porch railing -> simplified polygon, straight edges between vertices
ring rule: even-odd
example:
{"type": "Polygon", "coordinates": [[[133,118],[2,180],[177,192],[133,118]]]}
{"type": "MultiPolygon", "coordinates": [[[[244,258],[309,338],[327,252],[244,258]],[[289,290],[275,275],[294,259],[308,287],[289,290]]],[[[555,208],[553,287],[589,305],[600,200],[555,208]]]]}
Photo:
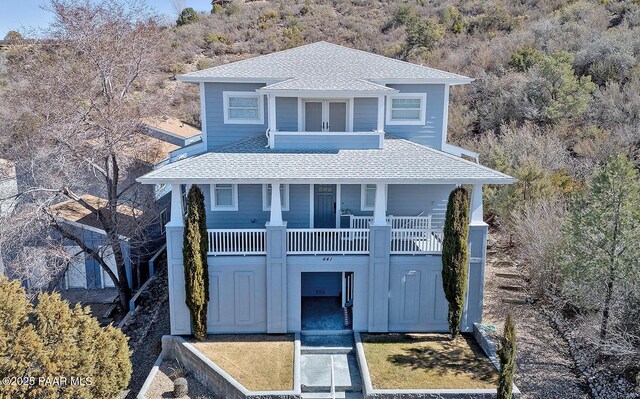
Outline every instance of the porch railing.
{"type": "Polygon", "coordinates": [[[266,254],[266,229],[210,229],[208,232],[209,246],[208,244],[208,255],[261,255],[266,254]]]}
{"type": "Polygon", "coordinates": [[[426,229],[392,229],[391,236],[391,254],[438,254],[442,252],[442,246],[443,234],[442,230],[426,229]]]}
{"type": "MultiPolygon", "coordinates": [[[[393,216],[391,215],[386,218],[391,225],[392,229],[431,229],[431,215],[425,216],[393,216]]],[[[369,228],[369,224],[373,221],[373,216],[356,216],[350,215],[350,228],[369,228]]]]}
{"type": "Polygon", "coordinates": [[[369,229],[328,229],[288,229],[287,234],[288,254],[369,254],[369,229]]]}

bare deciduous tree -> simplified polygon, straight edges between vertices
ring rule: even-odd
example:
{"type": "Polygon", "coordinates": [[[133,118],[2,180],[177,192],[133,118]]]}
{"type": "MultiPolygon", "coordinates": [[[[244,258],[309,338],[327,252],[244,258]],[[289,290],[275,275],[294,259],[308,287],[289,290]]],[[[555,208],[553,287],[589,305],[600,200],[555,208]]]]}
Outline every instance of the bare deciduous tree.
{"type": "MultiPolygon", "coordinates": [[[[9,86],[5,93],[6,106],[11,110],[10,132],[2,146],[3,156],[18,161],[22,185],[14,220],[15,226],[33,226],[33,234],[17,234],[22,242],[43,234],[35,226],[52,228],[57,236],[73,242],[96,261],[111,278],[118,291],[121,305],[126,309],[131,295],[120,237],[131,235],[130,226],[125,226],[118,210],[124,205],[134,208],[149,209],[153,201],[134,179],[141,162],[136,160],[150,150],[140,138],[141,119],[160,114],[163,100],[151,91],[155,86],[164,57],[164,34],[155,19],[143,3],[112,0],[91,1],[51,0],[47,7],[54,15],[54,20],[44,34],[53,41],[46,45],[19,48],[8,56],[9,86]],[[105,232],[115,260],[117,271],[113,273],[105,261],[103,251],[97,251],[79,235],[62,223],[51,210],[51,206],[62,200],[72,200],[94,215],[105,232]],[[103,206],[96,206],[82,198],[86,192],[105,199],[103,206]]],[[[148,220],[140,220],[135,227],[138,232],[143,229],[148,220]]]]}

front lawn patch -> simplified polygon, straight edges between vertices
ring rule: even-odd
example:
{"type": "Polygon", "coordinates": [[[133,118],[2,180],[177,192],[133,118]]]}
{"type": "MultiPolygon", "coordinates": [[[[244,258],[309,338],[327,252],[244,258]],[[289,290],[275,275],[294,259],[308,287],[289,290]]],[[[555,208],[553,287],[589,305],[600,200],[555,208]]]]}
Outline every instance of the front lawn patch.
{"type": "Polygon", "coordinates": [[[189,342],[198,350],[223,369],[248,389],[254,391],[293,390],[294,360],[294,338],[293,334],[281,335],[250,334],[248,335],[209,335],[205,341],[193,341],[189,342]]]}
{"type": "Polygon", "coordinates": [[[452,342],[449,335],[441,334],[361,334],[365,355],[374,389],[487,389],[496,388],[498,372],[472,337],[460,336],[452,342]]]}

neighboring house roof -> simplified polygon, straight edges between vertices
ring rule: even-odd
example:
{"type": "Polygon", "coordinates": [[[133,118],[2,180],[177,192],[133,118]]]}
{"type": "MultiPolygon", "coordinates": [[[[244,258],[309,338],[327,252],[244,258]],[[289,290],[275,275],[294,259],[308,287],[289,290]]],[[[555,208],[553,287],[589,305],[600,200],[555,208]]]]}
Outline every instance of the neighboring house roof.
{"type": "Polygon", "coordinates": [[[179,76],[178,79],[186,82],[261,81],[272,84],[286,80],[289,87],[302,87],[310,81],[315,85],[322,81],[327,85],[337,82],[351,90],[355,88],[361,90],[372,82],[395,83],[409,82],[462,84],[472,82],[472,78],[419,65],[359,50],[349,48],[322,41],[311,44],[206,69],[179,76]]]}
{"type": "MultiPolygon", "coordinates": [[[[53,215],[73,224],[79,224],[87,227],[94,231],[104,234],[103,227],[96,215],[75,200],[70,199],[51,206],[50,210],[53,215]]],[[[137,221],[143,214],[142,210],[124,205],[118,205],[117,210],[121,226],[124,227],[124,231],[133,234],[137,225],[137,221]]],[[[89,194],[85,194],[80,197],[91,206],[97,209],[101,209],[106,206],[107,200],[89,194]]]]}
{"type": "Polygon", "coordinates": [[[201,134],[200,130],[177,119],[170,117],[162,117],[164,118],[145,119],[143,122],[147,128],[153,129],[163,133],[184,139],[187,139],[201,134]]]}
{"type": "Polygon", "coordinates": [[[257,183],[278,180],[284,183],[309,182],[363,183],[367,182],[421,184],[443,184],[447,183],[462,184],[509,184],[515,182],[514,178],[470,161],[403,139],[386,134],[383,149],[351,150],[282,150],[265,148],[268,140],[263,136],[257,136],[228,145],[204,154],[172,163],[151,172],[138,179],[142,183],[205,183],[222,182],[257,183]]]}
{"type": "Polygon", "coordinates": [[[123,151],[125,154],[133,158],[151,165],[155,165],[169,158],[170,158],[170,153],[175,150],[181,148],[180,146],[161,140],[157,138],[142,134],[138,134],[136,138],[137,144],[123,151]]]}

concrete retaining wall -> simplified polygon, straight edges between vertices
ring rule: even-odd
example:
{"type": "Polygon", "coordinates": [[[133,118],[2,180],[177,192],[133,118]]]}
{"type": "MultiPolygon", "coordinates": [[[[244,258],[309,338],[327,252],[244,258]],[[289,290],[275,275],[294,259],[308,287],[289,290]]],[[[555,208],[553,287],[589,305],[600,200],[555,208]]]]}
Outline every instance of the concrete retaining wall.
{"type": "Polygon", "coordinates": [[[164,359],[176,359],[188,370],[193,374],[194,378],[221,397],[231,399],[297,399],[301,398],[299,387],[300,338],[297,333],[295,337],[294,372],[294,389],[290,391],[250,391],[217,365],[197,350],[182,337],[174,336],[162,336],[162,351],[164,359]]]}

